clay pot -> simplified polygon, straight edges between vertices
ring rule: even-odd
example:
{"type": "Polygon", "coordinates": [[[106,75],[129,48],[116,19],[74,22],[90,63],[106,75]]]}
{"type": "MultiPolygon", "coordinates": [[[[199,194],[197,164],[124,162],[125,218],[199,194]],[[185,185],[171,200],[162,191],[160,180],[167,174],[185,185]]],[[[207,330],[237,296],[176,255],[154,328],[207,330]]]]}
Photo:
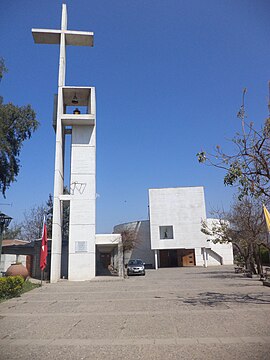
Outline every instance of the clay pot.
{"type": "Polygon", "coordinates": [[[20,263],[15,263],[17,264],[12,264],[7,270],[5,275],[8,276],[15,276],[19,275],[23,277],[25,281],[25,279],[29,276],[28,271],[26,267],[20,263]]]}

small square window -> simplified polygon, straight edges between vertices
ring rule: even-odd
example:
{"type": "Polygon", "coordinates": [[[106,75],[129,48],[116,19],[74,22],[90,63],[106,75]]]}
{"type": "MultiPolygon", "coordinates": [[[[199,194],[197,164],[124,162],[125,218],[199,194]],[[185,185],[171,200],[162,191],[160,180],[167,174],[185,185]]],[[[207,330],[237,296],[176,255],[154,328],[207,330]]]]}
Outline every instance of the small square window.
{"type": "Polygon", "coordinates": [[[173,226],[161,226],[159,227],[160,235],[160,239],[173,239],[173,226]]]}

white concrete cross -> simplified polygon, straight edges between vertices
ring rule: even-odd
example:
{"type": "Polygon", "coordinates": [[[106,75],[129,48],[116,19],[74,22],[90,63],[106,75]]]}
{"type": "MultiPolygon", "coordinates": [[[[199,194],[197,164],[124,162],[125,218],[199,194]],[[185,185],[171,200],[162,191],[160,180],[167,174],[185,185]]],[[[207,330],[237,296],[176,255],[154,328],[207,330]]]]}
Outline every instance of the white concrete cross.
{"type": "Polygon", "coordinates": [[[61,28],[60,30],[42,29],[32,29],[32,33],[35,43],[44,44],[60,44],[59,76],[58,86],[65,86],[65,74],[66,54],[65,49],[66,45],[85,46],[93,46],[93,42],[94,34],[93,32],[73,31],[67,30],[67,11],[66,4],[62,4],[62,15],[61,28]]]}

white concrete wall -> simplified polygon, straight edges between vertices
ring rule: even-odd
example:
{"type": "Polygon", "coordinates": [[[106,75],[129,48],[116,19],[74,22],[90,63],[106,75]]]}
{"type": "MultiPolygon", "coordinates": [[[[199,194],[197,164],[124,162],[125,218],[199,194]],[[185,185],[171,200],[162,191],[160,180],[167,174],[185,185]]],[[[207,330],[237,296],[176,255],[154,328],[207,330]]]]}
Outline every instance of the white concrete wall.
{"type": "MultiPolygon", "coordinates": [[[[15,263],[17,258],[17,255],[9,254],[2,254],[1,257],[0,268],[0,272],[5,272],[11,264],[15,263]]],[[[18,258],[18,262],[21,262],[25,267],[26,265],[26,255],[19,255],[18,258]]]]}
{"type": "MultiPolygon", "coordinates": [[[[151,236],[151,249],[169,249],[186,248],[188,249],[206,247],[207,243],[204,234],[200,231],[201,227],[201,220],[206,218],[204,191],[203,187],[181,187],[177,188],[149,189],[150,224],[151,236]],[[173,239],[160,239],[159,226],[173,226],[173,239]]],[[[199,253],[196,253],[196,258],[199,257],[199,253]]],[[[198,258],[196,263],[200,262],[198,258]]]]}
{"type": "MultiPolygon", "coordinates": [[[[207,265],[218,265],[222,264],[227,265],[233,264],[233,252],[231,244],[215,244],[211,241],[207,241],[208,237],[201,232],[201,223],[202,219],[206,219],[206,215],[204,195],[204,191],[203,187],[184,187],[180,188],[149,189],[150,226],[151,234],[151,248],[160,250],[165,249],[179,249],[177,248],[195,249],[195,261],[197,266],[201,266],[205,265],[203,254],[203,248],[205,248],[207,265]],[[160,226],[173,226],[173,239],[160,239],[160,226]]],[[[207,219],[209,224],[214,219],[207,219]]]]}
{"type": "Polygon", "coordinates": [[[116,245],[120,243],[121,243],[121,235],[119,234],[96,234],[95,237],[96,241],[96,245],[116,245]]]}
{"type": "Polygon", "coordinates": [[[120,233],[125,230],[130,230],[136,232],[136,244],[135,248],[126,254],[125,263],[127,263],[130,258],[135,259],[141,259],[147,264],[151,264],[154,268],[154,253],[151,249],[150,234],[150,223],[148,219],[144,221],[139,221],[131,222],[123,224],[116,225],[113,230],[114,233],[120,233]]]}
{"type": "MultiPolygon", "coordinates": [[[[231,243],[226,243],[222,244],[218,243],[214,244],[211,240],[211,237],[210,236],[206,236],[207,240],[211,241],[207,241],[207,248],[209,248],[212,250],[207,252],[208,256],[208,264],[211,265],[216,265],[220,262],[216,254],[219,254],[222,258],[222,264],[225,265],[231,265],[234,263],[233,252],[233,248],[231,243]]],[[[214,222],[218,222],[218,219],[207,218],[207,224],[210,228],[214,222]]]]}
{"type": "Polygon", "coordinates": [[[215,244],[211,241],[207,241],[208,237],[201,232],[201,221],[206,218],[205,204],[203,187],[186,187],[182,188],[176,188],[154,189],[149,189],[149,199],[150,221],[137,221],[114,226],[114,232],[120,233],[124,230],[135,230],[137,233],[138,243],[133,251],[126,254],[126,262],[131,258],[140,258],[146,263],[155,264],[154,257],[155,255],[153,250],[172,249],[179,249],[183,248],[195,250],[195,262],[196,266],[227,265],[233,264],[233,254],[231,244],[215,244]],[[173,226],[173,239],[160,239],[159,226],[173,226]],[[205,250],[205,261],[203,254],[205,250]]]}
{"type": "Polygon", "coordinates": [[[196,266],[202,266],[206,265],[204,263],[203,253],[203,249],[200,247],[196,247],[195,250],[195,262],[196,266]]]}
{"type": "Polygon", "coordinates": [[[69,237],[69,265],[68,276],[69,280],[88,280],[95,277],[95,238],[96,204],[96,136],[94,126],[72,126],[72,133],[71,159],[70,212],[69,237]],[[85,245],[85,249],[78,249],[78,242],[85,245]]]}

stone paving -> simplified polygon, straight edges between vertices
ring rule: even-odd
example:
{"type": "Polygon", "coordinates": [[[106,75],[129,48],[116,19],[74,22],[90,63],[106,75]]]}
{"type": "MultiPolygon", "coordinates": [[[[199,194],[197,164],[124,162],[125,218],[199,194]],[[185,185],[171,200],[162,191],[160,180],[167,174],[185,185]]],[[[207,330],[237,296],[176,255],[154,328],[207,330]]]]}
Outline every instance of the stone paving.
{"type": "Polygon", "coordinates": [[[220,360],[235,359],[270,360],[270,288],[262,286],[258,278],[249,279],[240,274],[234,274],[233,266],[203,268],[181,268],[148,270],[145,277],[138,276],[123,280],[116,278],[99,278],[100,281],[76,282],[61,281],[56,284],[48,284],[25,294],[19,298],[9,300],[0,304],[0,360],[33,359],[106,359],[149,359],[220,360]]]}

